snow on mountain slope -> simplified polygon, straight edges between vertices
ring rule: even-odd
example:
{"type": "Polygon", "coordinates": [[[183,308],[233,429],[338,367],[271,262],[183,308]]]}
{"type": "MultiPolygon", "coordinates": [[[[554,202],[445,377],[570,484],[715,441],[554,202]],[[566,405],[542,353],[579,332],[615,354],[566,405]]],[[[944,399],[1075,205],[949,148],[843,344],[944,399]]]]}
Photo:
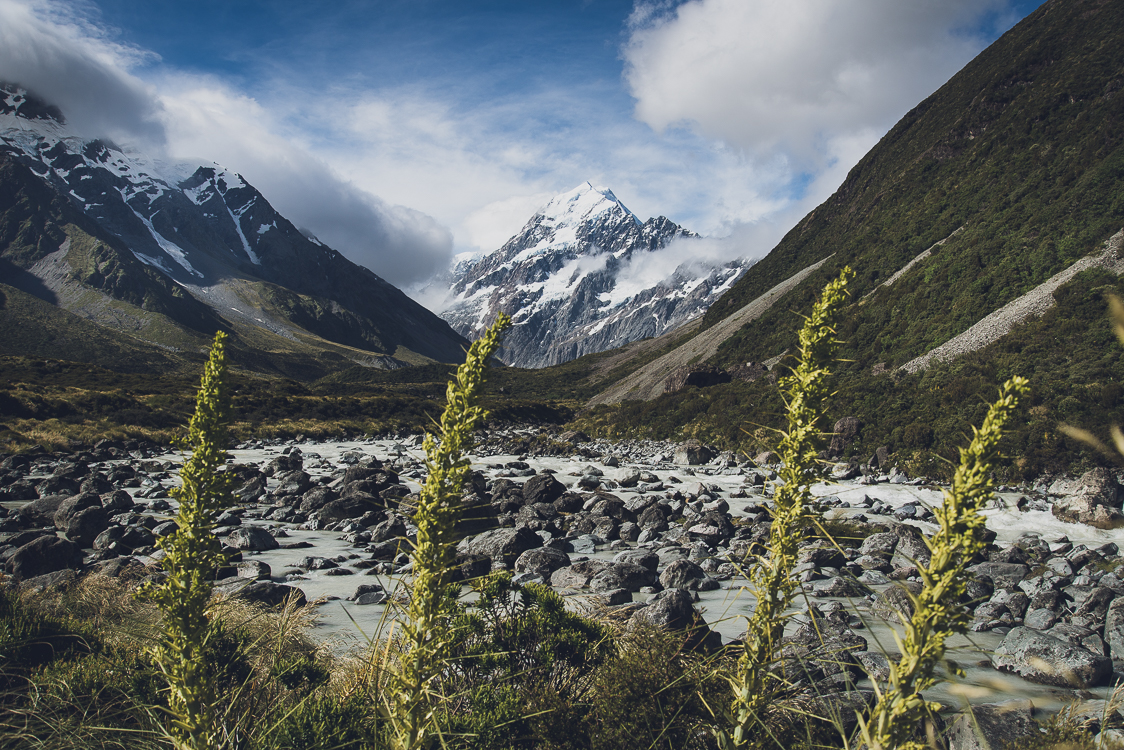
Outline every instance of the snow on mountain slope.
{"type": "Polygon", "coordinates": [[[334,249],[310,239],[272,208],[264,196],[239,176],[216,165],[185,169],[183,165],[162,165],[143,154],[101,140],[84,138],[67,128],[62,113],[13,84],[0,84],[0,155],[42,181],[73,208],[118,242],[112,244],[166,277],[223,316],[263,327],[290,337],[303,330],[335,343],[383,354],[394,354],[400,346],[440,361],[455,361],[462,357],[465,343],[446,323],[369,270],[350,261],[334,249]],[[270,312],[246,313],[259,305],[270,308],[270,312]]]}
{"type": "Polygon", "coordinates": [[[481,333],[501,310],[511,315],[515,326],[506,334],[501,359],[519,367],[543,367],[664,333],[699,315],[744,272],[749,263],[739,261],[723,264],[683,263],[655,281],[637,271],[656,254],[675,241],[689,241],[697,236],[661,216],[642,223],[609,189],[588,183],[555,197],[500,249],[472,263],[459,263],[453,270],[453,299],[441,315],[460,333],[471,339],[481,333]]]}

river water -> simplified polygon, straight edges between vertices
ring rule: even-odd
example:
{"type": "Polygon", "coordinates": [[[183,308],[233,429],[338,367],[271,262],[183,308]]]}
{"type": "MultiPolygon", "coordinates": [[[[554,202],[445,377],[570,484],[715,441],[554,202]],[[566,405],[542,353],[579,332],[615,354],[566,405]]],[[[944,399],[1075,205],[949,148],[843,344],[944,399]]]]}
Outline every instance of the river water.
{"type": "MultiPolygon", "coordinates": [[[[312,635],[341,652],[360,647],[392,626],[394,609],[383,605],[358,606],[347,600],[361,583],[379,583],[389,591],[400,591],[403,581],[393,576],[333,575],[326,571],[299,571],[295,563],[309,555],[342,560],[339,565],[347,567],[346,557],[357,561],[364,556],[337,532],[303,530],[286,526],[281,542],[307,542],[311,547],[244,553],[245,560],[260,560],[270,566],[274,580],[299,586],[317,609],[312,635]]],[[[1003,635],[988,631],[951,639],[949,656],[968,672],[965,680],[946,682],[926,695],[930,699],[957,706],[967,701],[986,702],[1022,697],[1032,699],[1039,708],[1058,708],[1077,697],[1076,691],[1037,685],[980,665],[999,644],[1003,635]]],[[[761,495],[744,498],[731,497],[744,483],[740,474],[665,464],[624,465],[614,469],[578,456],[537,458],[511,455],[470,456],[474,468],[494,476],[490,466],[524,459],[534,469],[550,469],[561,483],[574,486],[589,464],[600,468],[609,480],[623,476],[631,467],[654,473],[666,484],[699,481],[718,486],[734,517],[744,514],[745,506],[762,502],[761,495]]],[[[988,526],[998,534],[998,544],[1010,544],[1025,533],[1034,533],[1050,543],[1064,536],[1072,543],[1096,546],[1115,541],[1124,550],[1124,530],[1105,531],[1082,525],[1061,523],[1046,511],[1020,512],[1013,507],[1017,495],[1001,495],[1011,507],[987,510],[988,526]]],[[[423,459],[421,449],[396,440],[368,439],[356,441],[300,443],[305,470],[315,479],[338,470],[344,453],[359,452],[389,463],[404,458],[423,459]]],[[[728,641],[741,635],[755,602],[741,578],[722,582],[721,590],[700,593],[699,605],[708,623],[728,641]]],[[[935,507],[942,499],[938,488],[889,484],[861,486],[853,482],[816,484],[812,493],[818,496],[833,495],[852,504],[865,496],[896,508],[913,501],[935,507]]],[[[859,603],[842,599],[867,625],[857,632],[868,640],[870,650],[881,650],[890,655],[897,654],[893,629],[859,603]]],[[[262,466],[281,452],[281,446],[231,450],[235,463],[262,466]]],[[[570,606],[578,610],[592,606],[592,594],[568,596],[570,606]]],[[[420,472],[405,471],[400,477],[414,492],[419,489],[420,472]]],[[[610,560],[620,551],[604,547],[587,556],[610,560]]],[[[1109,688],[1080,692],[1084,697],[1107,697],[1109,688]]],[[[834,509],[829,514],[843,517],[864,511],[857,509],[834,509]]],[[[625,500],[634,489],[615,488],[609,491],[625,500]]],[[[937,527],[918,521],[909,522],[931,532],[937,527]]],[[[271,527],[282,525],[270,521],[249,520],[255,524],[271,527]]],[[[180,463],[182,458],[173,454],[160,458],[180,463]]],[[[176,477],[163,483],[169,486],[178,482],[176,477]]],[[[646,595],[634,594],[634,600],[645,600],[646,595]]],[[[808,599],[813,603],[824,603],[825,599],[808,599]]]]}

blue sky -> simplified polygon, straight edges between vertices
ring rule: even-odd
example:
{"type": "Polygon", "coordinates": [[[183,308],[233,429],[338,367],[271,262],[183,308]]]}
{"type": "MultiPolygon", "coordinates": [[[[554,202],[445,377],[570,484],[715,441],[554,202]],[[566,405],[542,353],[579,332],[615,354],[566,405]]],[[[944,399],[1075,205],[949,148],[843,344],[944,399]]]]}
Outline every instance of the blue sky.
{"type": "Polygon", "coordinates": [[[446,267],[453,254],[493,251],[551,197],[586,180],[608,187],[643,219],[660,214],[713,238],[704,251],[718,257],[762,256],[800,216],[830,195],[848,171],[895,121],[1039,3],[1008,0],[708,0],[637,2],[615,0],[242,2],[0,0],[0,78],[19,81],[63,107],[75,129],[133,144],[169,161],[218,162],[241,173],[294,221],[400,286],[417,288],[446,267]]]}

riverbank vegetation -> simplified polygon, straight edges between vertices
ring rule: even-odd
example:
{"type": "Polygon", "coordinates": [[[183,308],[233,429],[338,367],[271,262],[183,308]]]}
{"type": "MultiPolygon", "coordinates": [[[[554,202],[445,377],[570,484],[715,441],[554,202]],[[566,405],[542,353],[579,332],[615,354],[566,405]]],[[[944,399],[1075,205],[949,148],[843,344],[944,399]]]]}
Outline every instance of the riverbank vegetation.
{"type": "MultiPolygon", "coordinates": [[[[9,586],[0,588],[0,748],[309,748],[566,748],[852,748],[861,736],[841,713],[822,712],[786,678],[785,660],[776,650],[796,589],[791,578],[796,537],[825,531],[809,498],[827,375],[846,278],[830,286],[800,334],[802,361],[786,384],[788,427],[780,442],[787,469],[774,494],[772,539],[762,557],[746,559],[759,605],[743,639],[720,649],[690,631],[666,631],[621,618],[612,609],[573,611],[545,585],[516,585],[507,573],[492,573],[470,583],[476,598],[462,600],[447,577],[451,539],[473,428],[485,415],[478,401],[486,363],[504,320],[471,353],[448,390],[440,440],[426,439],[428,479],[414,518],[418,528],[411,585],[401,591],[398,623],[373,635],[365,649],[341,655],[311,640],[305,627],[310,619],[293,598],[276,610],[210,596],[215,549],[209,516],[224,506],[225,484],[215,484],[228,405],[218,341],[197,399],[190,440],[199,459],[186,466],[177,530],[166,538],[163,568],[138,571],[152,594],[135,597],[135,580],[91,574],[40,592],[9,586]],[[188,554],[183,541],[202,544],[203,554],[188,554]]],[[[926,747],[924,716],[934,709],[918,692],[935,685],[945,637],[965,631],[965,566],[983,547],[980,508],[989,497],[1001,430],[1027,383],[1016,378],[990,409],[937,514],[942,529],[929,545],[933,561],[921,568],[922,585],[889,684],[877,685],[874,709],[856,708],[865,746],[879,750],[926,747]]],[[[1092,748],[1092,736],[1054,722],[1071,747],[1092,748]]]]}

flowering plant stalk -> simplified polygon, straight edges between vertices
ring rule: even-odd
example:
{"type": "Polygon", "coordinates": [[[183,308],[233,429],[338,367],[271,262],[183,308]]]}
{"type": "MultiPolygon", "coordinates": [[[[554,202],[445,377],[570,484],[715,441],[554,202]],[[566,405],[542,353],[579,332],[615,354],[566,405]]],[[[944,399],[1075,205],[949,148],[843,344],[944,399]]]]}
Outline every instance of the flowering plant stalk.
{"type": "Polygon", "coordinates": [[[786,620],[784,613],[790,607],[798,586],[792,574],[796,561],[800,531],[810,499],[809,483],[816,467],[822,432],[820,425],[824,402],[829,394],[827,363],[832,360],[838,343],[835,337],[836,320],[847,296],[846,286],[853,273],[848,266],[826,287],[799,334],[799,364],[782,382],[787,410],[787,427],[778,450],[783,464],[773,498],[772,523],[765,555],[755,561],[748,574],[756,600],[756,607],[748,622],[744,644],[735,675],[729,679],[735,695],[728,714],[733,730],[719,729],[715,735],[722,749],[764,746],[766,735],[763,717],[783,679],[771,670],[786,620]]]}
{"type": "Polygon", "coordinates": [[[472,345],[454,380],[447,387],[447,404],[440,423],[440,442],[428,433],[423,443],[428,474],[414,518],[418,530],[413,559],[414,576],[409,604],[401,626],[403,653],[390,678],[385,697],[384,713],[389,725],[391,746],[396,750],[413,750],[431,746],[440,733],[435,720],[432,683],[442,674],[452,639],[448,626],[451,602],[446,595],[448,573],[453,561],[454,527],[461,513],[461,489],[472,468],[464,453],[472,444],[472,432],[488,415],[477,403],[488,362],[499,347],[502,333],[511,323],[508,315],[501,313],[488,331],[472,345]]]}
{"type": "Polygon", "coordinates": [[[990,475],[996,464],[1002,428],[1017,406],[1019,397],[1029,391],[1029,381],[1016,375],[1002,386],[999,399],[993,404],[979,429],[973,428],[974,436],[969,446],[960,450],[960,461],[950,489],[944,491],[943,503],[933,511],[941,528],[928,543],[932,553],[930,564],[917,566],[924,586],[918,595],[912,596],[914,611],[905,626],[904,639],[895,635],[902,657],[897,663],[891,665],[890,684],[884,691],[877,688],[878,700],[867,721],[861,721],[863,742],[872,750],[924,750],[925,744],[914,739],[918,729],[937,706],[924,700],[922,692],[936,684],[932,673],[944,657],[946,640],[954,634],[966,634],[969,620],[964,603],[968,578],[964,569],[986,545],[983,539],[985,520],[979,511],[993,495],[990,475]]]}
{"type": "Polygon", "coordinates": [[[157,541],[166,554],[162,562],[167,575],[160,584],[146,588],[142,594],[156,604],[163,614],[163,636],[155,650],[155,658],[169,685],[170,734],[176,749],[199,750],[222,747],[222,734],[215,712],[215,689],[205,651],[209,637],[215,632],[207,611],[216,571],[223,561],[220,545],[213,532],[215,514],[232,503],[230,477],[218,470],[225,465],[230,399],[225,382],[226,367],[224,347],[225,336],[220,330],[215,337],[196,398],[196,407],[185,443],[192,451],[180,472],[182,485],[170,491],[179,504],[175,530],[157,541]]]}

